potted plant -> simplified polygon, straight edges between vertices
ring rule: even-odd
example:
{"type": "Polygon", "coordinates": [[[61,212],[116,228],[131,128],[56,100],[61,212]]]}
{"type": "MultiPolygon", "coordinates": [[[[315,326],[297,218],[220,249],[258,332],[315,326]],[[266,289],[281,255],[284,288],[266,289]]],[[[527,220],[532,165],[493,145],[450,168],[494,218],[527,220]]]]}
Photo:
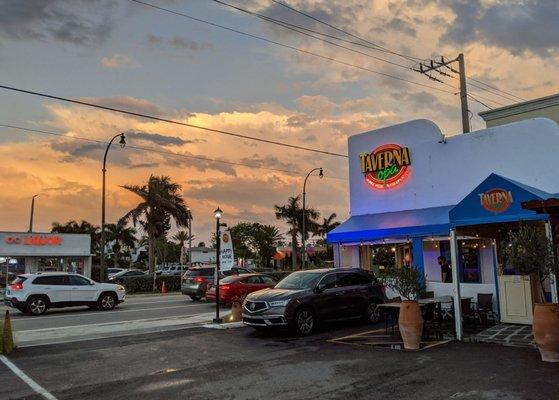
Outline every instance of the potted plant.
{"type": "Polygon", "coordinates": [[[385,268],[380,276],[383,283],[401,295],[405,299],[401,304],[398,322],[399,328],[404,344],[405,349],[415,350],[419,349],[423,330],[423,321],[422,314],[417,299],[423,286],[423,278],[414,266],[403,266],[401,267],[395,267],[385,268]]]}
{"type": "Polygon", "coordinates": [[[533,300],[535,304],[533,312],[533,330],[536,343],[543,361],[552,362],[559,362],[559,305],[555,303],[545,303],[543,283],[553,273],[556,277],[559,270],[557,260],[553,250],[553,244],[542,229],[535,226],[522,226],[518,231],[509,233],[510,242],[505,251],[509,264],[517,270],[520,274],[530,276],[533,300]]]}
{"type": "Polygon", "coordinates": [[[242,307],[245,297],[246,299],[246,294],[241,294],[243,295],[237,295],[233,297],[232,302],[232,306],[231,313],[229,317],[228,322],[238,322],[242,321],[242,307]]]}

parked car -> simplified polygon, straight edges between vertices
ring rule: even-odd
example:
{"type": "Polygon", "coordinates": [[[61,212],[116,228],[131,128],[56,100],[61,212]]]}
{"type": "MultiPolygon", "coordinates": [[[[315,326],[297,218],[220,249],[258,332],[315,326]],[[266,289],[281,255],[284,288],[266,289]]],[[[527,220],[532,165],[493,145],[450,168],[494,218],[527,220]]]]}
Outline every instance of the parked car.
{"type": "Polygon", "coordinates": [[[294,330],[298,335],[307,335],[313,332],[318,323],[329,321],[357,318],[363,318],[373,323],[379,322],[380,317],[378,305],[386,300],[382,286],[375,278],[362,269],[318,269],[312,270],[295,272],[284,278],[272,289],[267,289],[252,293],[247,296],[243,305],[243,324],[259,329],[275,327],[288,327],[294,330]]]}
{"type": "MultiPolygon", "coordinates": [[[[219,289],[219,302],[225,304],[231,304],[235,298],[242,298],[251,293],[260,290],[274,287],[277,283],[270,276],[262,274],[245,274],[241,275],[233,275],[227,276],[220,280],[219,289]]],[[[216,299],[216,287],[211,283],[205,294],[206,300],[215,301],[216,299]]]]}
{"type": "Polygon", "coordinates": [[[5,305],[33,315],[40,315],[44,313],[50,308],[85,306],[102,310],[110,310],[125,300],[125,288],[121,285],[106,283],[99,283],[78,274],[58,272],[56,273],[39,273],[18,275],[7,288],[4,301],[5,305]]]}
{"type": "MultiPolygon", "coordinates": [[[[213,283],[215,272],[215,266],[205,266],[201,267],[191,267],[183,276],[181,284],[181,290],[182,294],[189,296],[192,300],[197,301],[204,297],[209,283],[213,283]]],[[[236,275],[252,273],[250,270],[239,267],[235,267],[227,271],[222,271],[220,278],[231,275],[236,275]]]]}
{"type": "Polygon", "coordinates": [[[123,268],[110,267],[112,268],[107,268],[107,272],[108,278],[110,278],[117,273],[126,270],[123,268]]]}
{"type": "Polygon", "coordinates": [[[126,269],[115,274],[111,277],[109,277],[109,281],[113,283],[123,283],[128,279],[134,277],[146,277],[148,276],[144,271],[135,269],[126,269]]]}
{"type": "MultiPolygon", "coordinates": [[[[161,275],[164,276],[180,276],[181,274],[181,268],[180,264],[174,264],[164,268],[161,275]]],[[[183,266],[183,270],[185,269],[183,266]]]]}

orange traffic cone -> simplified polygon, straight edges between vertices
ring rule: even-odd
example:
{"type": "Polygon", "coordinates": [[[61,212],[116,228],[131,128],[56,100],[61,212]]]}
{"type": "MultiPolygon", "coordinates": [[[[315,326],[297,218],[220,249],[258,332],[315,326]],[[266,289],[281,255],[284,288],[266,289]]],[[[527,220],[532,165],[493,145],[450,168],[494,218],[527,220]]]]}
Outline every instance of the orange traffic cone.
{"type": "Polygon", "coordinates": [[[161,293],[164,294],[167,292],[166,287],[165,281],[163,281],[162,284],[161,289],[161,293]]]}
{"type": "Polygon", "coordinates": [[[3,332],[0,333],[3,337],[2,344],[2,349],[0,349],[0,353],[6,355],[13,351],[16,346],[15,346],[13,337],[11,320],[9,311],[6,310],[3,328],[3,332]]]}

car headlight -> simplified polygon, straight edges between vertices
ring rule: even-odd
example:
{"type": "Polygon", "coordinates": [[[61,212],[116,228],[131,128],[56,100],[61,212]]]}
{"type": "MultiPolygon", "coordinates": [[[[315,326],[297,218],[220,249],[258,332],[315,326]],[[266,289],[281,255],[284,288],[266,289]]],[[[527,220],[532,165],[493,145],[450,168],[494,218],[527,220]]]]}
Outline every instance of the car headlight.
{"type": "Polygon", "coordinates": [[[125,291],[125,287],[121,285],[117,285],[117,290],[120,291],[125,291]]]}
{"type": "Polygon", "coordinates": [[[282,300],[280,301],[274,301],[268,302],[270,308],[271,307],[286,307],[290,300],[282,300]]]}

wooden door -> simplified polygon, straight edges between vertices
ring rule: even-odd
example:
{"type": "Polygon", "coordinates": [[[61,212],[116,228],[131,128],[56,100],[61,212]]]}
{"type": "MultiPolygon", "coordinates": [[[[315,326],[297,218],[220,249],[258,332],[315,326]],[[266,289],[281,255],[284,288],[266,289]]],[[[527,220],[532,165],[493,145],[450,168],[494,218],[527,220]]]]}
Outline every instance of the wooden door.
{"type": "Polygon", "coordinates": [[[533,305],[531,285],[531,281],[530,276],[512,275],[499,276],[499,290],[500,310],[501,322],[507,323],[524,324],[532,324],[533,318],[533,305]]]}

